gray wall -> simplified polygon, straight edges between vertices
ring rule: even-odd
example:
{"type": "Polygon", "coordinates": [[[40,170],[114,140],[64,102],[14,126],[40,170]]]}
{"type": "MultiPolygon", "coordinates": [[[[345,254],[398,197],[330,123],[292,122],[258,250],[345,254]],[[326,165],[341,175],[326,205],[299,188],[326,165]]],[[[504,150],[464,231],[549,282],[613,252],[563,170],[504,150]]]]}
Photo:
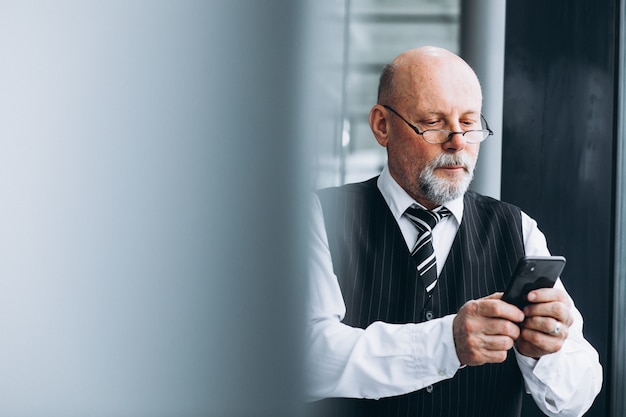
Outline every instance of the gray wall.
{"type": "Polygon", "coordinates": [[[0,414],[14,416],[282,416],[295,416],[300,385],[297,324],[302,292],[301,215],[305,181],[301,126],[305,123],[302,80],[306,54],[302,51],[308,14],[302,3],[287,1],[108,1],[104,2],[7,0],[0,2],[0,335],[0,414]]]}

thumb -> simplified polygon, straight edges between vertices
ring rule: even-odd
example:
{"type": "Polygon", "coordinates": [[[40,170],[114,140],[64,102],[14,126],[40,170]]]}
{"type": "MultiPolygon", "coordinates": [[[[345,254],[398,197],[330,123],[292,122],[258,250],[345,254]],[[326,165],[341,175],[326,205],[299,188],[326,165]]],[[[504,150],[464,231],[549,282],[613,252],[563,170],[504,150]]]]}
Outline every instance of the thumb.
{"type": "Polygon", "coordinates": [[[501,299],[503,295],[503,292],[497,292],[482,298],[485,299],[501,299]]]}

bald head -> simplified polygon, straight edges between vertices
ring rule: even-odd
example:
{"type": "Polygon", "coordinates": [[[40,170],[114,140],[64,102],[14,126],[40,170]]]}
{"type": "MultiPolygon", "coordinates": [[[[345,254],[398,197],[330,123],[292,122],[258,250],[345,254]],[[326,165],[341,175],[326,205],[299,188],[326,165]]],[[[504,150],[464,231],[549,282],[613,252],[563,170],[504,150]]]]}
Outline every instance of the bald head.
{"type": "Polygon", "coordinates": [[[449,92],[456,91],[460,94],[467,94],[477,97],[482,103],[482,95],[478,78],[472,69],[463,59],[446,49],[429,46],[409,50],[401,54],[385,67],[381,75],[378,94],[378,103],[385,104],[401,101],[413,102],[419,99],[425,89],[431,90],[435,88],[442,93],[446,90],[449,92]]]}
{"type": "Polygon", "coordinates": [[[393,60],[383,71],[379,88],[379,101],[370,111],[369,121],[373,134],[380,145],[387,148],[387,161],[390,174],[401,187],[416,201],[428,208],[435,207],[460,196],[465,192],[471,181],[480,146],[480,142],[468,142],[468,137],[460,133],[472,130],[483,130],[481,117],[482,97],[480,85],[476,75],[466,62],[456,55],[444,49],[433,47],[422,47],[405,52],[393,60]],[[423,135],[426,130],[450,132],[446,141],[433,143],[426,140],[423,135]]]}

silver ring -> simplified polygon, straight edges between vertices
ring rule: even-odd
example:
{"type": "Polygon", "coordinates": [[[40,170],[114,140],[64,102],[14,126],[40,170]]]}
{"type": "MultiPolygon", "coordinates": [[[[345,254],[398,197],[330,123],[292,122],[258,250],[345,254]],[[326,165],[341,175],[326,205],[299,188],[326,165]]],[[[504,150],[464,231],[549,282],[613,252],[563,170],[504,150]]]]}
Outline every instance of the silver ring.
{"type": "Polygon", "coordinates": [[[557,335],[560,331],[561,327],[561,323],[557,321],[557,323],[555,327],[550,333],[552,335],[557,335]]]}

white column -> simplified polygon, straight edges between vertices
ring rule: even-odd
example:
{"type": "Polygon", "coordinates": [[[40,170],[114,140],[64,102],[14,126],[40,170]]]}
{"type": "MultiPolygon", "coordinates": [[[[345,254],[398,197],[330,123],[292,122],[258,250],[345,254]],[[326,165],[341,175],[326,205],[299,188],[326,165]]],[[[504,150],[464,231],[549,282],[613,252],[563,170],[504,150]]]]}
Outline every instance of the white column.
{"type": "Polygon", "coordinates": [[[504,44],[505,36],[506,0],[461,0],[461,13],[460,48],[462,57],[474,68],[481,82],[483,93],[483,113],[495,134],[482,144],[478,163],[471,188],[476,191],[495,198],[500,198],[503,113],[504,44]]]}

